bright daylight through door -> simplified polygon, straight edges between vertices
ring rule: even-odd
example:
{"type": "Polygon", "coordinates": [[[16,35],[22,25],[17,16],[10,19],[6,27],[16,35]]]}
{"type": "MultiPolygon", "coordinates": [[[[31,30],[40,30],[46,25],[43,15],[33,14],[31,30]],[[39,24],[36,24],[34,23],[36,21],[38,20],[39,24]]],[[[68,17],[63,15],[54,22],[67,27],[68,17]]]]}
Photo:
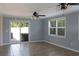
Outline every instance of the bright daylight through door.
{"type": "Polygon", "coordinates": [[[28,41],[29,31],[29,22],[19,21],[12,21],[11,24],[11,42],[14,43],[25,41],[28,41]]]}

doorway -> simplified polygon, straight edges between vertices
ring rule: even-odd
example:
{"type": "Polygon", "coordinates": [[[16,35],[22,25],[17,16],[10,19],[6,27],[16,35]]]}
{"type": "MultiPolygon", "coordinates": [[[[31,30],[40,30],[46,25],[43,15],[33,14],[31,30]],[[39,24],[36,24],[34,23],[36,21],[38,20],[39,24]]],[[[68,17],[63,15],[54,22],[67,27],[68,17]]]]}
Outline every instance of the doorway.
{"type": "Polygon", "coordinates": [[[18,21],[20,20],[16,21],[14,20],[10,22],[10,28],[11,32],[10,30],[11,36],[11,40],[10,40],[12,44],[14,44],[24,42],[28,42],[30,37],[29,32],[29,24],[30,26],[29,21],[18,21]]]}

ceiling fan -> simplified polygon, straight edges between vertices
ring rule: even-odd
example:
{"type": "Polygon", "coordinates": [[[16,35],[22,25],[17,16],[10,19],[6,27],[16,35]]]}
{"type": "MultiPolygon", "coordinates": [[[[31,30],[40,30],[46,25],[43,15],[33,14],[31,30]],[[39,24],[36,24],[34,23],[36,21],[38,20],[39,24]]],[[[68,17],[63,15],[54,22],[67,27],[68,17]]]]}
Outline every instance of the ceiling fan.
{"type": "Polygon", "coordinates": [[[63,10],[67,9],[70,4],[70,6],[73,5],[79,5],[79,3],[58,3],[60,4],[56,6],[60,6],[61,10],[63,10]]]}
{"type": "Polygon", "coordinates": [[[37,18],[41,16],[42,17],[47,16],[45,15],[38,14],[36,11],[33,13],[33,16],[37,18]]]}

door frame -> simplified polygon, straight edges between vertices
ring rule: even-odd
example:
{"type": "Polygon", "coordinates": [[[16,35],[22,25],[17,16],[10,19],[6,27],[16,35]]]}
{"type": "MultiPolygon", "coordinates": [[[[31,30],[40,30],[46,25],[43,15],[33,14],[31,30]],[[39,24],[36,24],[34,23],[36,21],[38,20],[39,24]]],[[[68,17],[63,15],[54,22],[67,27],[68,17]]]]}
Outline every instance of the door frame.
{"type": "MultiPolygon", "coordinates": [[[[19,20],[15,19],[17,20],[9,20],[9,31],[10,29],[9,34],[9,38],[10,44],[12,44],[11,41],[11,23],[12,21],[16,21],[27,22],[29,23],[28,32],[28,41],[24,41],[26,42],[30,42],[30,28],[31,24],[29,20],[19,20]]],[[[19,42],[21,43],[22,41],[19,42]]],[[[21,36],[20,39],[21,40],[21,36]]]]}

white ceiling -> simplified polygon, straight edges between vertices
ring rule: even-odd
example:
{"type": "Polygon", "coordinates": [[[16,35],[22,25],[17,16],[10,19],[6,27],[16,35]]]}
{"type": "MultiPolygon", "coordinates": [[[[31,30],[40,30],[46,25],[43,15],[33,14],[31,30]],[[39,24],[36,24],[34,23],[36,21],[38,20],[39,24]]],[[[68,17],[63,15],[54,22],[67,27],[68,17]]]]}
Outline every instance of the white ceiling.
{"type": "Polygon", "coordinates": [[[0,13],[9,14],[10,15],[23,16],[31,16],[34,11],[38,11],[37,12],[44,10],[43,9],[51,8],[49,7],[54,7],[56,5],[54,4],[50,4],[36,3],[24,3],[26,4],[20,3],[15,3],[17,4],[13,3],[14,4],[9,3],[11,4],[0,4],[0,13]]]}
{"type": "Polygon", "coordinates": [[[57,8],[57,3],[12,3],[8,4],[9,3],[5,4],[0,4],[0,13],[3,14],[12,15],[16,16],[20,16],[27,17],[25,16],[30,17],[31,17],[33,12],[36,11],[40,14],[45,14],[47,18],[48,17],[53,16],[58,14],[67,13],[74,11],[78,11],[79,10],[79,6],[69,6],[68,9],[63,11],[62,9],[62,12],[58,6],[57,8]]]}

